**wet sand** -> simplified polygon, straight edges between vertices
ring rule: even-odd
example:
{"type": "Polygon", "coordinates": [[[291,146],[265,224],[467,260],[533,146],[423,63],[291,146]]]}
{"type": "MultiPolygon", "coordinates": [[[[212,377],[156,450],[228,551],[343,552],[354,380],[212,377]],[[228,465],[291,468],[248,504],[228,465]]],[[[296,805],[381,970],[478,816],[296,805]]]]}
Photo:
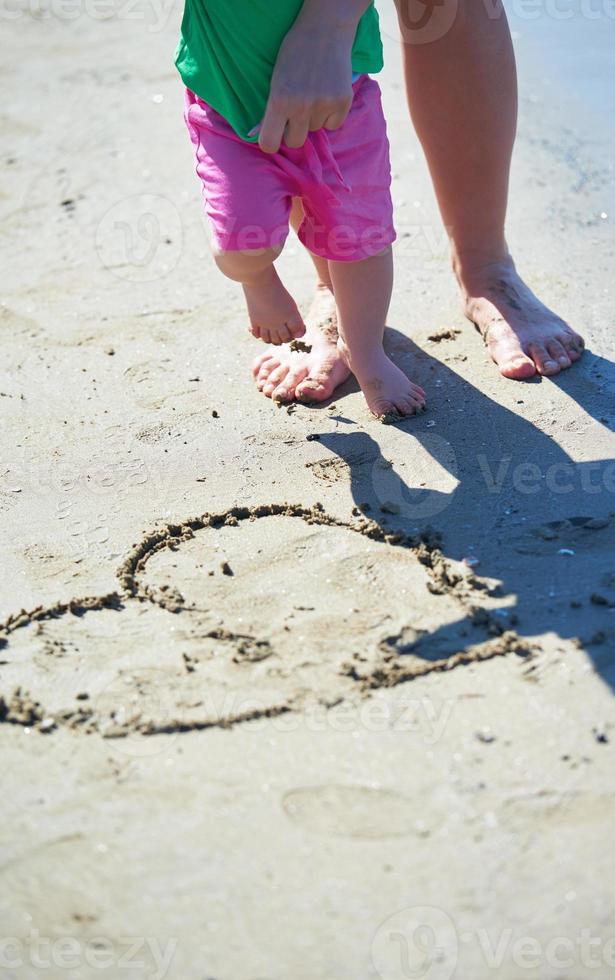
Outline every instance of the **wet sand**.
{"type": "MultiPolygon", "coordinates": [[[[0,512],[3,528],[0,652],[0,715],[5,780],[0,895],[3,978],[166,977],[181,980],[361,980],[607,977],[613,968],[612,857],[615,651],[615,427],[612,316],[615,199],[611,132],[605,122],[614,86],[599,77],[615,22],[605,17],[592,29],[594,83],[573,84],[570,56],[542,57],[550,23],[513,23],[521,71],[521,110],[510,205],[510,242],[532,287],[585,334],[589,347],[581,363],[558,378],[521,384],[499,378],[476,333],[460,316],[427,170],[407,120],[393,18],[382,13],[388,64],[382,80],[392,148],[398,234],[396,287],[387,342],[394,357],[428,393],[428,411],[386,428],[371,419],[351,381],[324,407],[278,408],[255,391],[247,370],[260,345],[247,336],[240,294],[212,266],[172,60],[179,11],[140,7],[104,21],[83,7],[74,19],[27,10],[10,22],[2,124],[4,166],[0,512]]],[[[310,299],[310,266],[291,239],[279,267],[305,309],[310,299]]]]}

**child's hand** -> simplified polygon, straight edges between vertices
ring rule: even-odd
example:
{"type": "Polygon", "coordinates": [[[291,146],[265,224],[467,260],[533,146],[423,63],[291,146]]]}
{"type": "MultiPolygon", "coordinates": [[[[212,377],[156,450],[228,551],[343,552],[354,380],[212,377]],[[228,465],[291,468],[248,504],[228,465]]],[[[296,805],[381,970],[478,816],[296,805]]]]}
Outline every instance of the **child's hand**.
{"type": "Polygon", "coordinates": [[[351,55],[357,23],[368,5],[367,0],[346,0],[340,3],[332,3],[328,0],[305,0],[303,9],[281,47],[273,74],[269,98],[262,122],[253,132],[259,132],[259,145],[264,152],[276,153],[283,141],[290,147],[300,147],[305,143],[308,133],[322,128],[337,129],[343,124],[352,103],[352,78],[351,55]]]}

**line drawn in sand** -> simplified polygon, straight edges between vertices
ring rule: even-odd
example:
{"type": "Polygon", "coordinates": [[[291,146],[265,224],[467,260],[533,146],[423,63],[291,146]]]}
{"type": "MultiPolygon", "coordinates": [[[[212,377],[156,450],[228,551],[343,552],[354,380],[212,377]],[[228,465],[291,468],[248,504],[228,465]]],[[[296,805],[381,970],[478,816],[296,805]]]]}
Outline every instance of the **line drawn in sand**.
{"type": "Polygon", "coordinates": [[[432,673],[511,654],[530,659],[534,648],[489,612],[489,584],[458,563],[445,558],[432,531],[416,535],[387,530],[355,508],[349,521],[328,514],[320,503],[310,507],[284,503],[230,509],[160,526],[137,542],[117,569],[118,588],[100,596],[78,597],[10,615],[0,626],[0,646],[15,659],[4,659],[4,678],[13,679],[13,693],[0,695],[0,721],[48,732],[61,728],[122,739],[129,735],[166,735],[238,724],[303,710],[312,702],[329,707],[432,673]],[[244,555],[262,553],[271,538],[266,522],[291,520],[274,557],[283,577],[304,560],[300,578],[303,601],[286,587],[263,598],[263,565],[244,555]],[[429,635],[434,623],[458,618],[461,611],[469,630],[446,655],[430,653],[429,635]],[[240,543],[232,577],[222,571],[216,548],[202,550],[203,533],[240,543]],[[359,599],[364,601],[366,585],[379,590],[385,613],[364,602],[349,610],[359,578],[359,599]],[[323,561],[336,577],[334,587],[344,599],[340,611],[330,611],[331,581],[322,579],[323,561]],[[431,621],[415,627],[407,619],[431,602],[431,621]],[[190,596],[177,588],[178,563],[190,596]],[[68,635],[70,644],[50,643],[50,632],[56,638],[68,635]],[[323,549],[322,560],[313,560],[317,548],[323,549]],[[46,650],[54,651],[51,671],[46,650]]]}

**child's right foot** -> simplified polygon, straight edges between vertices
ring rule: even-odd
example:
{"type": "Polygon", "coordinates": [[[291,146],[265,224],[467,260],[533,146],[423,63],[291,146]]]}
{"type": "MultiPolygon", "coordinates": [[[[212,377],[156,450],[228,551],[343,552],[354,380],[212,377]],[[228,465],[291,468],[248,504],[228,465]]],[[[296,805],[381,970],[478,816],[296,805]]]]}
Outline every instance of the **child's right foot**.
{"type": "Polygon", "coordinates": [[[372,414],[379,418],[389,415],[411,416],[425,408],[425,393],[423,389],[409,380],[407,376],[389,359],[382,348],[363,353],[360,357],[352,355],[340,339],[338,343],[341,351],[350,369],[355,376],[364,394],[368,407],[372,414]]]}
{"type": "Polygon", "coordinates": [[[277,346],[303,336],[305,332],[305,325],[298,309],[292,297],[285,288],[277,274],[274,266],[270,266],[256,279],[249,284],[242,284],[247,304],[250,323],[250,333],[267,343],[277,346]]]}

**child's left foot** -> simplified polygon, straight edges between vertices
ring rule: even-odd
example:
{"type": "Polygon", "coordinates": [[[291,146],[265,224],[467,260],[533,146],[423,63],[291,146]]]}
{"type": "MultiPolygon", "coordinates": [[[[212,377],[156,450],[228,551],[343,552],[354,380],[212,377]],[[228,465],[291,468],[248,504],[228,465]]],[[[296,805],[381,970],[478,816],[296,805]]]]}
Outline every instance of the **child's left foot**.
{"type": "Polygon", "coordinates": [[[339,344],[343,356],[362,389],[369,409],[375,416],[382,417],[391,414],[406,416],[415,414],[425,408],[425,393],[423,389],[409,380],[407,376],[389,359],[382,349],[364,353],[359,357],[352,355],[340,339],[339,344]]]}

